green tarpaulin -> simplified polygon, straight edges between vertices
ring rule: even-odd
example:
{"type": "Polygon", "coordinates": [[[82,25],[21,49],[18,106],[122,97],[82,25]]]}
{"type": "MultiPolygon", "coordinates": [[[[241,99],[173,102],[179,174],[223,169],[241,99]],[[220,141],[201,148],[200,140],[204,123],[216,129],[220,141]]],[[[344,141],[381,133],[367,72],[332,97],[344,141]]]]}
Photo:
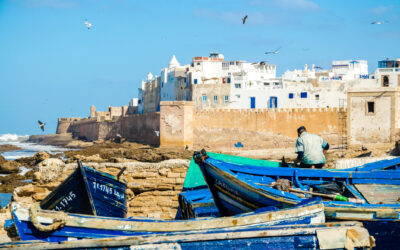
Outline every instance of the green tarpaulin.
{"type": "MultiPolygon", "coordinates": [[[[215,159],[220,160],[227,162],[232,163],[243,165],[253,165],[260,166],[275,167],[279,167],[280,163],[272,161],[260,160],[249,158],[216,153],[208,152],[207,153],[209,156],[215,159]]],[[[193,157],[192,157],[187,174],[185,179],[183,188],[184,190],[191,189],[201,186],[205,186],[206,184],[204,178],[198,165],[194,161],[193,157]]]]}

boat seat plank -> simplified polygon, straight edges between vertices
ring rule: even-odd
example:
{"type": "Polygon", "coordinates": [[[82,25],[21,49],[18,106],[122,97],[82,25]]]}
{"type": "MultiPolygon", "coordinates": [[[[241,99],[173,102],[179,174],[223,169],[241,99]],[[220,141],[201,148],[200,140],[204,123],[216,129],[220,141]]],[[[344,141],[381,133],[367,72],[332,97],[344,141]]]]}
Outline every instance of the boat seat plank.
{"type": "Polygon", "coordinates": [[[354,184],[354,185],[367,201],[368,203],[373,204],[399,204],[398,199],[399,201],[400,195],[400,186],[398,185],[393,185],[373,184],[354,184]]]}

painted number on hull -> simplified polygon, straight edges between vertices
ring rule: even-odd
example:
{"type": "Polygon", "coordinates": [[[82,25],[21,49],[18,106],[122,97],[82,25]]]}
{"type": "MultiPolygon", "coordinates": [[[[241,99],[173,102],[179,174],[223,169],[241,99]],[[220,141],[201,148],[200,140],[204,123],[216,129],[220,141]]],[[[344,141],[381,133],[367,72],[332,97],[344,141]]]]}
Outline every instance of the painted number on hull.
{"type": "Polygon", "coordinates": [[[76,198],[76,194],[72,191],[70,191],[70,193],[62,199],[60,203],[56,206],[55,205],[55,210],[57,211],[61,211],[65,210],[66,207],[76,198]]]}
{"type": "Polygon", "coordinates": [[[122,193],[117,190],[116,189],[103,184],[102,184],[92,181],[93,188],[96,190],[98,190],[105,193],[109,195],[113,195],[119,199],[123,199],[125,198],[125,194],[122,193]]]}

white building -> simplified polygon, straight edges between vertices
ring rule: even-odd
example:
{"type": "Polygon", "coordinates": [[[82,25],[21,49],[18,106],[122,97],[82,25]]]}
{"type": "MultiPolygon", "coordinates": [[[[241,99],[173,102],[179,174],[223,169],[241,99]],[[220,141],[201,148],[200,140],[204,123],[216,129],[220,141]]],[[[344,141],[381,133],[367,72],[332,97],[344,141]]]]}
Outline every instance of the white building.
{"type": "MultiPolygon", "coordinates": [[[[379,86],[377,79],[369,79],[367,61],[359,60],[333,61],[331,70],[317,70],[313,64],[310,70],[306,64],[303,70],[286,71],[281,79],[276,77],[276,66],[265,62],[253,63],[242,61],[224,61],[224,55],[217,53],[210,53],[209,57],[193,57],[191,65],[181,66],[174,55],[168,66],[161,70],[161,84],[160,97],[161,101],[172,101],[185,100],[194,102],[196,108],[202,109],[213,108],[245,109],[288,108],[314,108],[346,106],[347,92],[350,88],[354,89],[361,88],[375,87],[379,86]]],[[[388,79],[390,86],[391,79],[398,76],[382,75],[390,71],[386,66],[377,70],[376,76],[381,78],[388,79]]],[[[394,66],[398,65],[399,61],[393,61],[394,66]]],[[[140,105],[141,100],[139,95],[139,111],[141,110],[140,105]]],[[[395,68],[390,72],[397,72],[395,68]]],[[[149,74],[148,79],[153,78],[149,74]]]]}
{"type": "Polygon", "coordinates": [[[310,80],[308,79],[316,79],[316,76],[315,65],[313,64],[311,69],[308,69],[308,65],[306,63],[303,70],[296,69],[292,71],[287,70],[282,76],[282,80],[284,81],[301,82],[306,82],[310,80]]]}
{"type": "Polygon", "coordinates": [[[375,77],[380,87],[400,87],[400,59],[393,60],[389,59],[387,59],[378,62],[378,68],[376,69],[374,77],[375,77]]]}

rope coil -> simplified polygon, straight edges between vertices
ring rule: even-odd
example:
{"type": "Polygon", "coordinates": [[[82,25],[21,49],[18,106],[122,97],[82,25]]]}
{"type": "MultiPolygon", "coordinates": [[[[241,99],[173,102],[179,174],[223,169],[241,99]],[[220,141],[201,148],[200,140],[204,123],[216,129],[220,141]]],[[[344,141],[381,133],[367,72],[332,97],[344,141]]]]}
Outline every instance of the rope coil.
{"type": "Polygon", "coordinates": [[[66,214],[62,212],[58,212],[56,217],[53,219],[53,223],[49,225],[44,225],[39,222],[37,216],[37,214],[40,209],[40,207],[38,203],[34,203],[30,208],[29,210],[29,214],[32,222],[36,229],[43,232],[48,232],[56,230],[61,227],[61,228],[65,225],[66,221],[66,214]]]}

